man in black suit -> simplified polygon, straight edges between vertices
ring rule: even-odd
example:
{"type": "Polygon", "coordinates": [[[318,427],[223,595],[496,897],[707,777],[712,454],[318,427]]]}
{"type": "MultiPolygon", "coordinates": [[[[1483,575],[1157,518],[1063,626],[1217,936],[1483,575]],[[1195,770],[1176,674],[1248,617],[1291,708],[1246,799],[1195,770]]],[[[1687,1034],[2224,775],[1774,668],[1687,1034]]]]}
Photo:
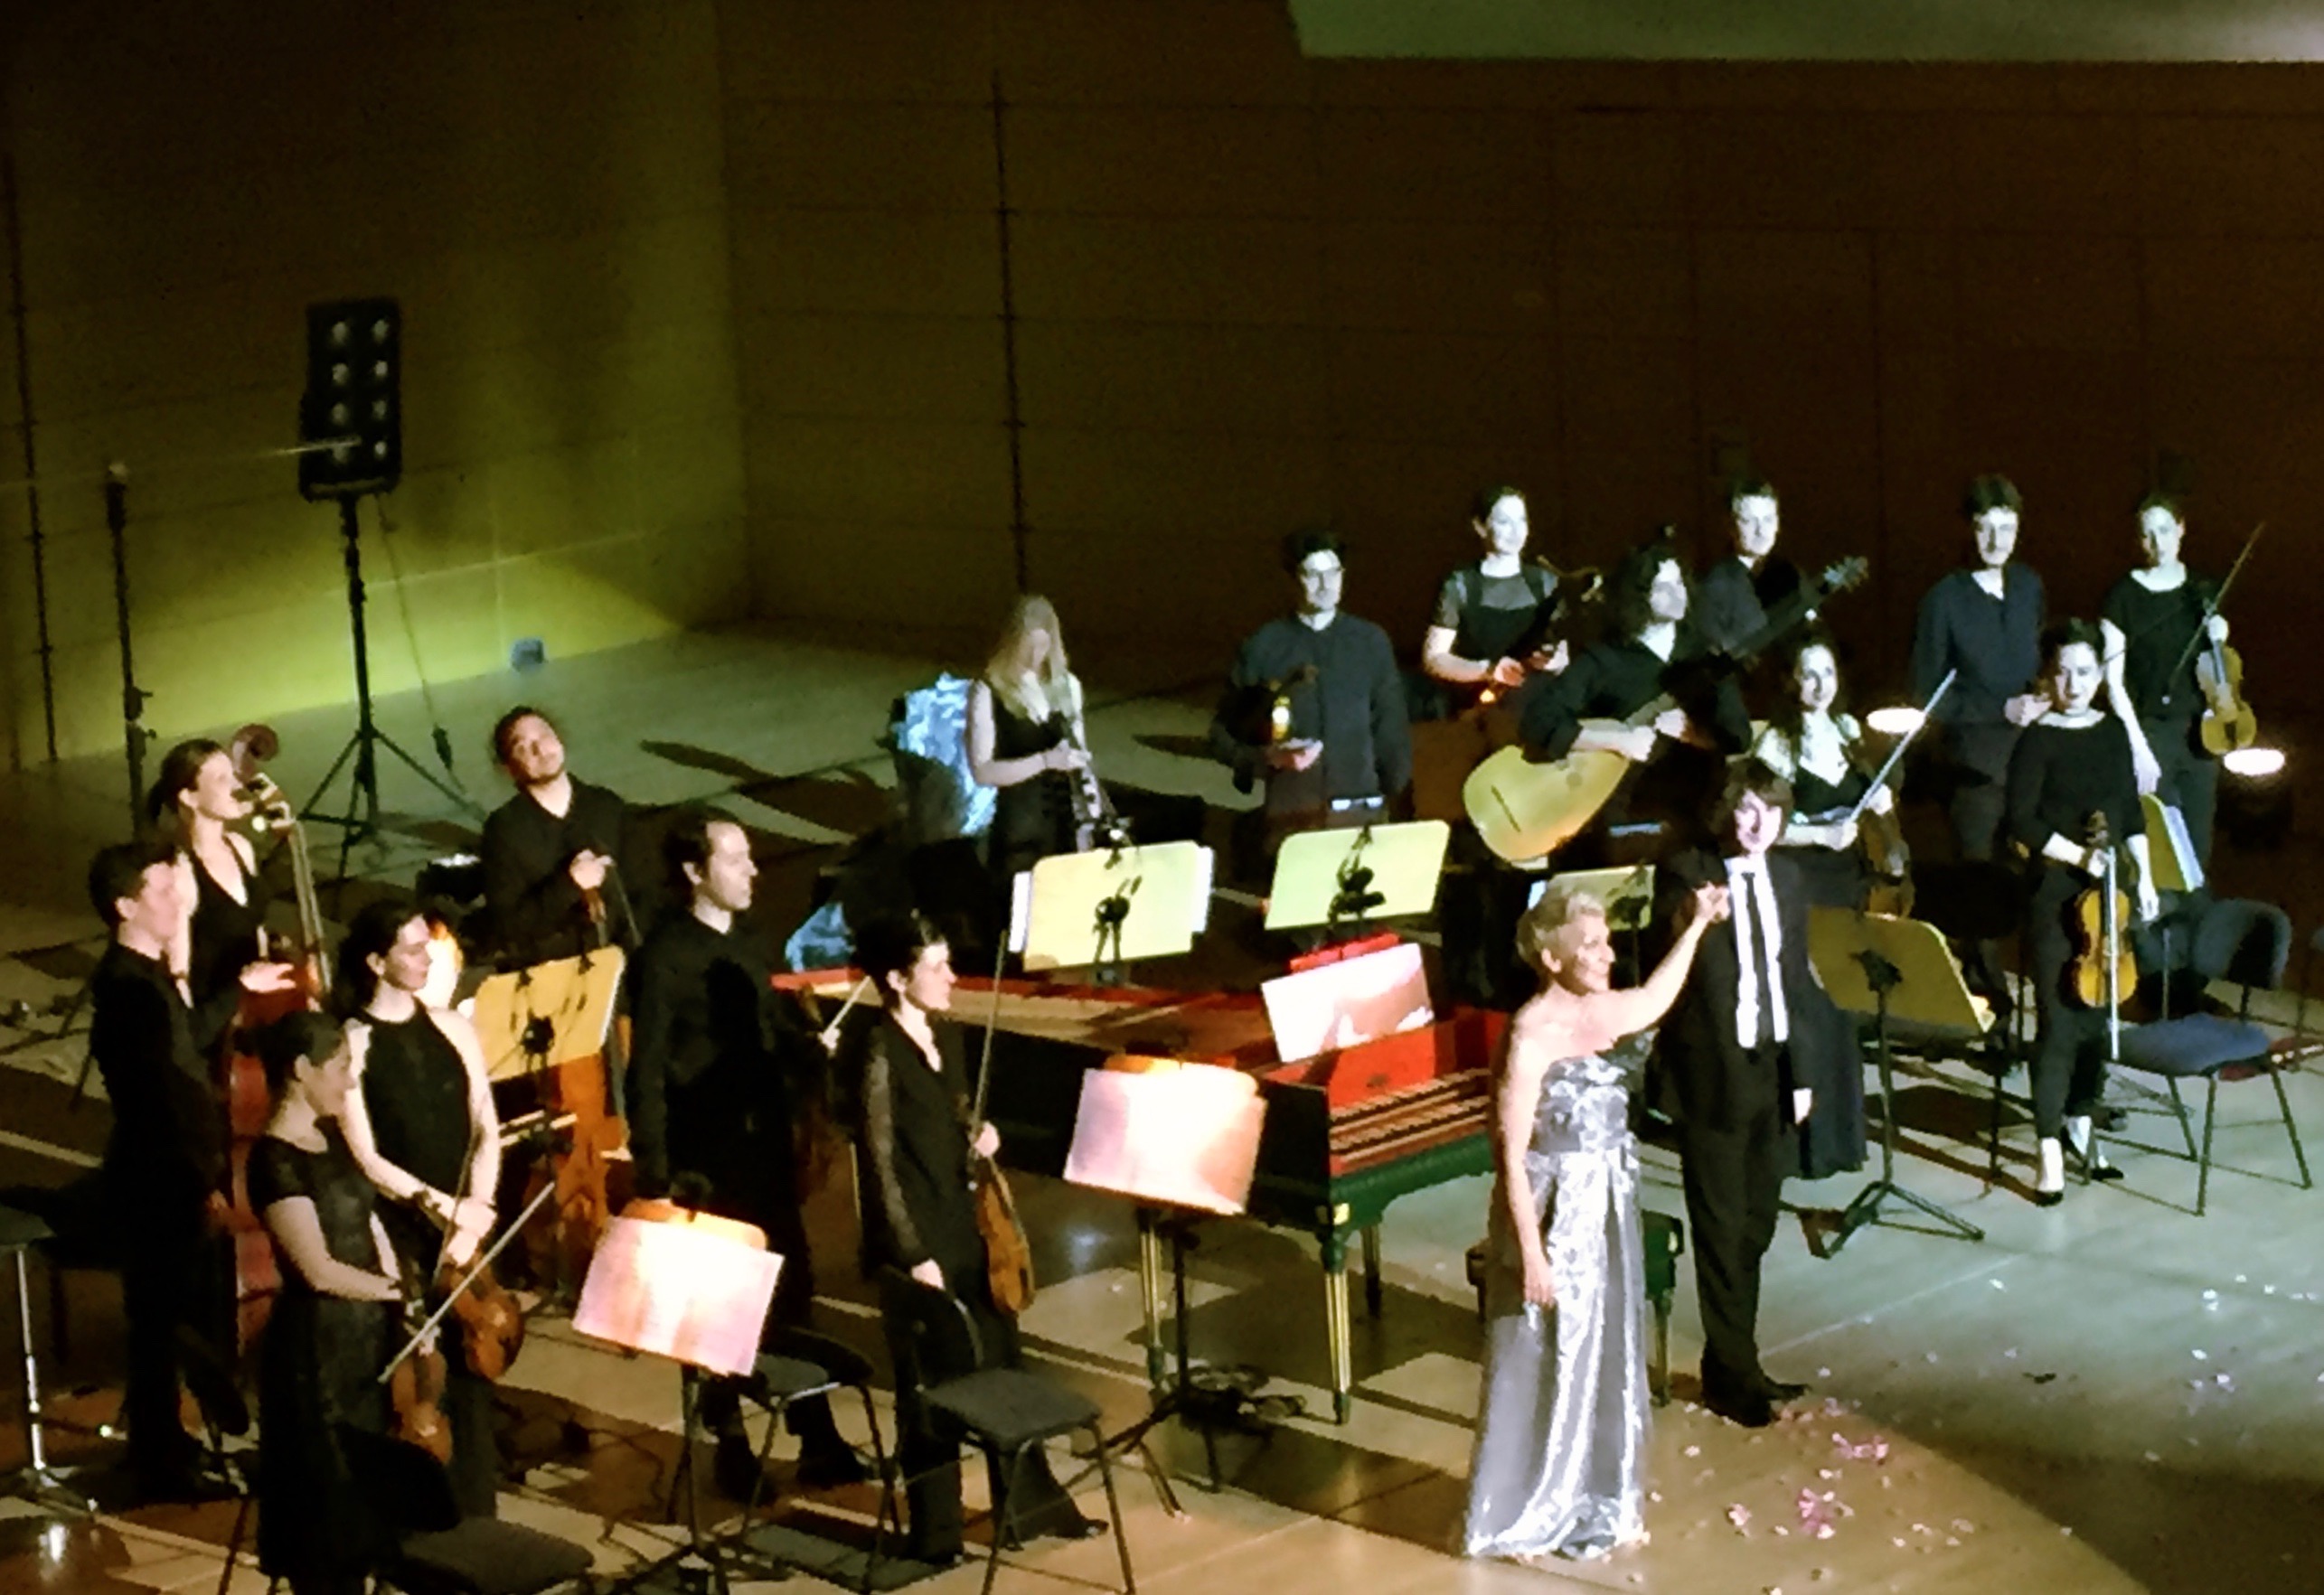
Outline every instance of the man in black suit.
{"type": "Polygon", "coordinates": [[[1807,895],[1792,859],[1771,852],[1792,800],[1788,782],[1754,759],[1736,765],[1711,812],[1717,849],[1693,849],[1677,855],[1663,870],[1663,892],[1673,900],[1708,882],[1728,887],[1731,915],[1708,931],[1690,979],[1661,1036],[1661,1089],[1679,1122],[1684,1187],[1705,1335],[1702,1381],[1706,1406],[1747,1427],[1771,1422],[1774,1405],[1805,1390],[1771,1378],[1760,1365],[1756,1330],[1762,1260],[1774,1237],[1783,1180],[1794,1161],[1791,1137],[1811,1106],[1810,1093],[1794,1087],[1792,1038],[1816,1035],[1828,1002],[1808,963],[1807,895]]]}

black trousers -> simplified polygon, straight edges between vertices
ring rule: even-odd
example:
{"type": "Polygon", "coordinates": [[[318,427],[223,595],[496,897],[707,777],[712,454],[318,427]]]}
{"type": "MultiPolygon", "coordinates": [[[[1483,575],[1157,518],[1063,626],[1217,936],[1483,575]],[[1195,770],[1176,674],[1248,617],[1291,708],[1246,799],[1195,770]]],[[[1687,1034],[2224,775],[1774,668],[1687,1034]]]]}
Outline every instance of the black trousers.
{"type": "Polygon", "coordinates": [[[2075,899],[2093,884],[2092,878],[2059,865],[2044,864],[2029,896],[2025,939],[2027,962],[2037,997],[2037,1036],[2030,1070],[2037,1132],[2043,1139],[2061,1138],[2065,1117],[2087,1115],[2102,1096],[2106,1074],[2104,1010],[2085,1006],[2066,992],[2067,967],[2075,952],[2068,923],[2075,899]]]}
{"type": "MultiPolygon", "coordinates": [[[[160,1190],[116,1172],[111,1185],[118,1233],[123,1238],[122,1270],[127,1336],[127,1384],[123,1412],[129,1428],[128,1452],[133,1470],[148,1475],[173,1473],[191,1466],[198,1449],[181,1421],[182,1336],[189,1333],[216,1346],[227,1287],[222,1246],[204,1227],[200,1196],[160,1190]]],[[[221,1365],[231,1365],[231,1356],[218,1351],[221,1365]]]]}
{"type": "Polygon", "coordinates": [[[1756,1331],[1763,1259],[1775,1234],[1783,1181],[1796,1159],[1786,1115],[1774,1102],[1735,1128],[1714,1128],[1686,1121],[1680,1124],[1682,1177],[1705,1338],[1702,1372],[1705,1386],[1747,1387],[1762,1377],[1756,1331]]]}
{"type": "MultiPolygon", "coordinates": [[[[930,1412],[899,1380],[897,1416],[899,1461],[909,1481],[907,1496],[908,1551],[916,1559],[943,1562],[960,1555],[964,1539],[959,1443],[938,1433],[930,1412]]],[[[1078,1515],[1073,1501],[1056,1478],[1043,1450],[1035,1447],[1015,1480],[1005,1481],[1001,1468],[988,1458],[988,1481],[992,1498],[998,1503],[1007,1484],[1009,1515],[1021,1537],[1033,1536],[1078,1515]]],[[[993,1308],[982,1266],[969,1267],[964,1258],[959,1268],[946,1267],[946,1278],[970,1312],[986,1367],[1016,1367],[1021,1356],[1014,1319],[993,1308]]],[[[910,1355],[902,1326],[888,1320],[884,1325],[897,1367],[906,1367],[910,1355]]],[[[935,1384],[977,1371],[966,1366],[922,1369],[927,1383],[935,1384]]]]}

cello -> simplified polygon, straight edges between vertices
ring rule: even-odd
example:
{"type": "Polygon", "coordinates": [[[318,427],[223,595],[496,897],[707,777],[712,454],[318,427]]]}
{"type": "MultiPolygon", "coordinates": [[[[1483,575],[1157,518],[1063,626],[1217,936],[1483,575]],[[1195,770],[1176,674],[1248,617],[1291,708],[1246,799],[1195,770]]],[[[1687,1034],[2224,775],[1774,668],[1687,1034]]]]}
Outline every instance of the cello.
{"type": "Polygon", "coordinates": [[[278,1260],[249,1196],[248,1168],[251,1149],[267,1127],[271,1106],[261,1064],[242,1044],[242,1037],[293,1011],[321,1009],[327,990],[326,947],[310,855],[295,812],[261,766],[279,752],[278,737],[270,727],[254,723],[238,731],[228,750],[237,777],[251,803],[254,826],[274,833],[289,858],[299,930],[295,984],[285,991],[243,994],[219,1064],[219,1081],[226,1102],[230,1153],[228,1234],[234,1266],[234,1318],[238,1351],[248,1351],[262,1330],[281,1282],[278,1260]]]}

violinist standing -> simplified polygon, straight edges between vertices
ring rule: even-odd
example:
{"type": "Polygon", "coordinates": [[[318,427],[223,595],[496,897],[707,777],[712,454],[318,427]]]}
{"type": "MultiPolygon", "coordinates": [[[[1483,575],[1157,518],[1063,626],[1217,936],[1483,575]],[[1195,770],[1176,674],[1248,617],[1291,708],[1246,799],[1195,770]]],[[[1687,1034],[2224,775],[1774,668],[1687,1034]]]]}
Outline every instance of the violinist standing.
{"type": "MultiPolygon", "coordinates": [[[[881,1009],[849,1029],[842,1042],[842,1066],[859,1082],[858,1168],[866,1271],[889,1266],[955,1297],[973,1320],[985,1366],[1016,1366],[1021,1356],[1015,1321],[993,1302],[986,1243],[978,1225],[970,1187],[972,1156],[996,1156],[999,1132],[990,1124],[968,1125],[966,1069],[959,1027],[948,1020],[955,979],[947,943],[923,918],[913,917],[866,924],[857,938],[857,962],[880,992],[881,1009]]],[[[908,1495],[908,1543],[914,1557],[944,1564],[962,1552],[962,1521],[957,1444],[936,1433],[928,1414],[905,1406],[899,1411],[900,1461],[914,1481],[908,1495]]],[[[1053,1476],[1044,1452],[1035,1450],[1011,1492],[1011,1540],[1043,1535],[1083,1539],[1105,1531],[1106,1523],[1084,1516],[1053,1476]]],[[[973,1368],[927,1368],[931,1384],[972,1372],[973,1368]]],[[[892,1346],[899,1343],[899,1325],[888,1325],[892,1346]]],[[[996,1499],[1002,1478],[993,1469],[996,1499]]]]}
{"type": "MultiPolygon", "coordinates": [[[[698,809],[681,814],[665,832],[663,849],[674,888],[683,892],[689,907],[663,919],[631,966],[636,1023],[630,1089],[632,1144],[640,1196],[675,1194],[681,1203],[757,1226],[784,1262],[761,1343],[774,1350],[781,1329],[808,1321],[816,1286],[803,1206],[828,1121],[823,1049],[781,1008],[771,988],[769,960],[742,916],[751,905],[756,870],[747,831],[723,814],[698,809]]],[[[864,1465],[835,1427],[827,1396],[816,1396],[790,1404],[786,1420],[801,1442],[800,1479],[812,1487],[825,1487],[866,1478],[864,1465]]],[[[720,1488],[734,1499],[751,1499],[757,1491],[758,1458],[742,1426],[736,1382],[718,1380],[702,1393],[701,1420],[717,1436],[714,1462],[720,1488]]]]}
{"type": "Polygon", "coordinates": [[[345,1455],[343,1425],[381,1435],[389,1430],[389,1392],[378,1376],[400,1345],[400,1262],[376,1206],[376,1192],[352,1156],[339,1120],[356,1093],[353,1059],[340,1028],[319,1015],[299,1012],[259,1031],[256,1043],[274,1106],[267,1131],[252,1149],[249,1178],[253,1203],[283,1262],[283,1287],[261,1340],[259,1548],[261,1571],[288,1581],[294,1595],[361,1595],[369,1571],[391,1546],[390,1525],[357,1481],[345,1455]]]}
{"type": "Polygon", "coordinates": [[[2032,1080],[2039,1161],[2035,1200],[2047,1206],[2064,1198],[2063,1137],[2094,1177],[2119,1177],[2094,1142],[2092,1118],[2104,1083],[2107,1013],[2081,1003],[2069,986],[2075,938],[2069,924],[2076,898],[2098,882],[2105,854],[2087,840],[2091,817],[2103,814],[2112,846],[2136,868],[2135,917],[2150,921],[2157,908],[2128,730],[2122,720],[2096,706],[2103,678],[2099,633],[2086,622],[2065,621],[2043,634],[2043,681],[2050,707],[2018,739],[2008,772],[2006,824],[2008,837],[2025,851],[2028,877],[2025,953],[2039,1009],[2032,1080]]]}
{"type": "Polygon", "coordinates": [[[2107,704],[2129,734],[2140,792],[2154,793],[2180,811],[2199,863],[2209,867],[2219,765],[2201,745],[2197,731],[2206,703],[2196,674],[2206,640],[2224,643],[2229,628],[2224,616],[2205,614],[2216,599],[2218,583],[2192,576],[2181,558],[2187,522],[2179,502],[2158,492],[2141,502],[2137,531],[2143,563],[2120,578],[2104,598],[2100,620],[2107,704]]]}
{"type": "MultiPolygon", "coordinates": [[[[338,989],[341,1004],[353,1014],[347,1027],[353,1086],[336,1113],[350,1156],[389,1204],[382,1216],[398,1252],[433,1280],[440,1259],[464,1268],[479,1253],[493,1227],[501,1160],[499,1127],[483,1048],[470,1022],[457,1012],[425,1007],[419,997],[429,976],[430,925],[408,899],[387,897],[359,912],[339,951],[338,989]]],[[[452,1435],[450,1474],[456,1501],[466,1516],[495,1515],[499,1472],[491,1385],[455,1349],[449,1353],[443,1407],[452,1435]]]]}

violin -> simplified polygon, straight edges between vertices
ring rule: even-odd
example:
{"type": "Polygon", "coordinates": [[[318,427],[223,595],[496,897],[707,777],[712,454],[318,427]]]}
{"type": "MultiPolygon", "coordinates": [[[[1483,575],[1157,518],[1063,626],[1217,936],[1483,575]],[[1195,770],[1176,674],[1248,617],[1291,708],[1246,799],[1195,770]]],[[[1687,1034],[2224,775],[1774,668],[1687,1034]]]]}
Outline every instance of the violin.
{"type": "Polygon", "coordinates": [[[2103,857],[2100,881],[2076,896],[2070,911],[2075,952],[2068,968],[2069,990],[2084,1007],[2107,1009],[2111,1026],[2117,1023],[2122,996],[2135,989],[2138,976],[2135,957],[2122,932],[2132,917],[2131,896],[2121,879],[2122,872],[2103,814],[2093,814],[2087,831],[2087,844],[2103,857]]]}
{"type": "MultiPolygon", "coordinates": [[[[486,1235],[459,1225],[456,1221],[447,1230],[435,1276],[435,1288],[450,1298],[452,1316],[460,1327],[465,1363],[478,1376],[492,1383],[501,1382],[523,1346],[526,1327],[521,1305],[494,1274],[489,1256],[483,1251],[486,1235]],[[466,1270],[454,1261],[456,1253],[479,1259],[466,1270]]],[[[472,1121],[469,1146],[463,1165],[462,1190],[455,1195],[455,1212],[465,1195],[468,1169],[472,1168],[484,1124],[472,1121]]]]}
{"type": "MultiPolygon", "coordinates": [[[[1004,1176],[993,1159],[971,1153],[971,1194],[974,1215],[986,1252],[989,1293],[996,1309],[1014,1318],[1031,1303],[1037,1289],[1030,1244],[1004,1176]]],[[[996,969],[974,1106],[967,1110],[964,1128],[973,1140],[984,1121],[1001,991],[1000,975],[996,969]]]]}
{"type": "Polygon", "coordinates": [[[2199,725],[2199,736],[2205,750],[2215,757],[2254,746],[2258,734],[2256,714],[2242,698],[2243,661],[2239,652],[2213,637],[2196,661],[2196,674],[2206,705],[2199,725]]]}
{"type": "Polygon", "coordinates": [[[447,1362],[433,1330],[421,1331],[424,1319],[419,1292],[407,1289],[403,1318],[406,1333],[419,1336],[417,1346],[406,1352],[387,1375],[392,1416],[390,1438],[419,1448],[441,1464],[449,1464],[453,1450],[452,1430],[441,1406],[447,1376],[447,1362]]]}

